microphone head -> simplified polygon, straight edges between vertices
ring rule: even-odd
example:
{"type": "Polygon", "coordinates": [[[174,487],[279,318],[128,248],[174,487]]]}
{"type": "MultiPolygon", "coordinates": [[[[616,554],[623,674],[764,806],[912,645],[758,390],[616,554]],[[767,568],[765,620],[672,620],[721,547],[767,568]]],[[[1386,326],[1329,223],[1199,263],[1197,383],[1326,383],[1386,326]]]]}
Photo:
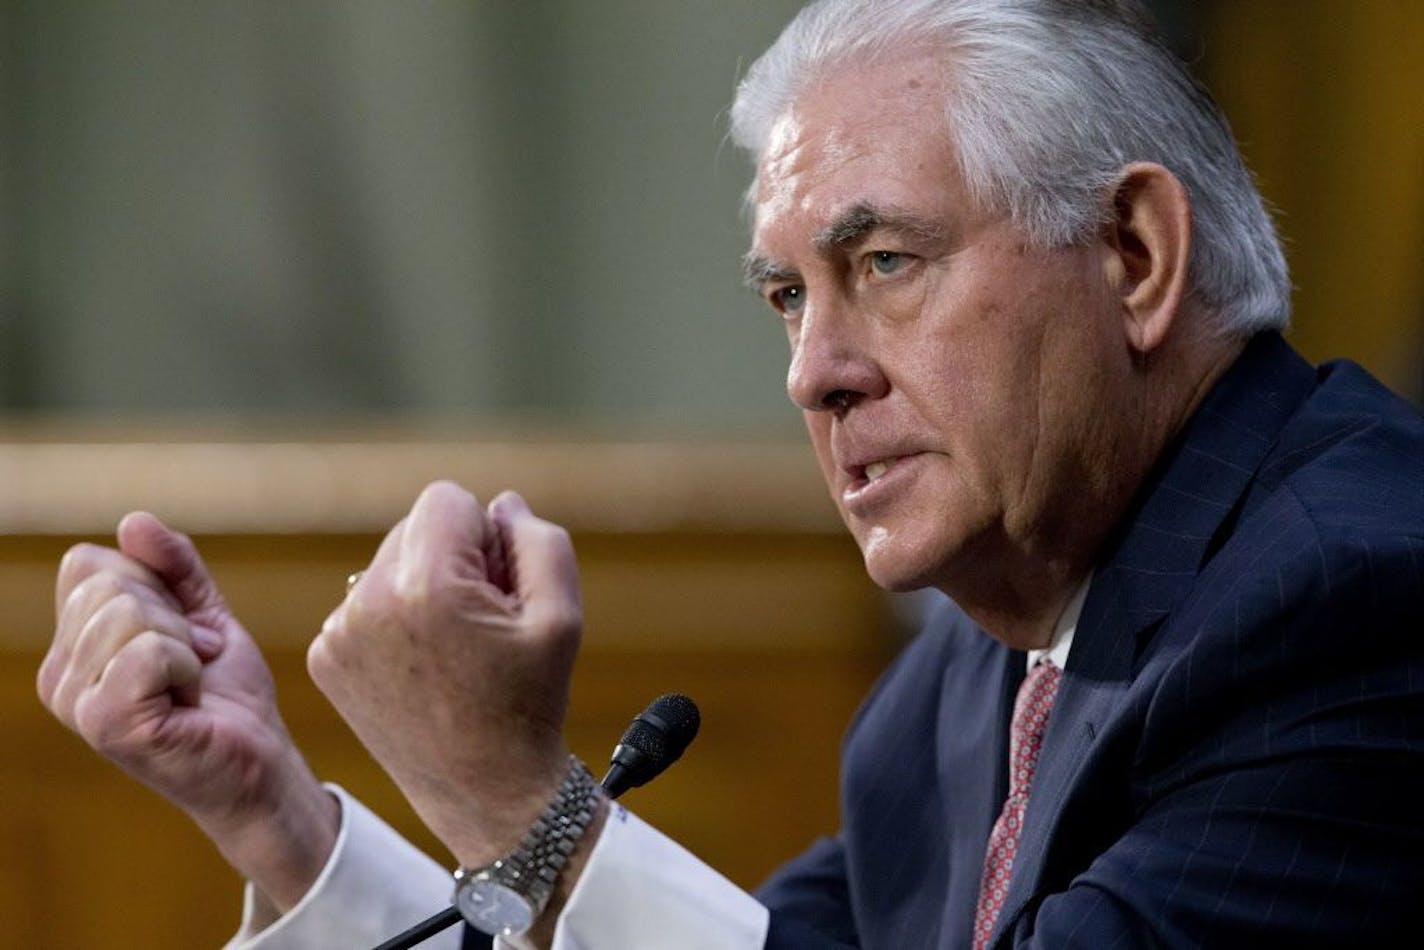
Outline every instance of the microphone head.
{"type": "Polygon", "coordinates": [[[633,720],[613,752],[611,770],[602,783],[614,798],[627,788],[638,787],[653,779],[679,758],[696,735],[700,726],[700,713],[692,699],[680,694],[668,694],[658,698],[633,720]]]}
{"type": "Polygon", "coordinates": [[[677,760],[696,736],[700,727],[700,713],[695,703],[685,695],[673,693],[661,696],[652,702],[646,710],[635,718],[624,737],[624,742],[642,750],[657,759],[666,759],[663,768],[677,760]]]}

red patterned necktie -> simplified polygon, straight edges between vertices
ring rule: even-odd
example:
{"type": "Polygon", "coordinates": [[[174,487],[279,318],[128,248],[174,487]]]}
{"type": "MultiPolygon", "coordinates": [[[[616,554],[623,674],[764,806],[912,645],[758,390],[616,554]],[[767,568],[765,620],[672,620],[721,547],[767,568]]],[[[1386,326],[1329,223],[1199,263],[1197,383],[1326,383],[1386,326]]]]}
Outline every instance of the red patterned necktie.
{"type": "Polygon", "coordinates": [[[1010,789],[1001,813],[991,832],[986,852],[973,933],[973,950],[984,950],[996,923],[1008,890],[1031,787],[1048,722],[1057,693],[1061,671],[1046,657],[1032,669],[1020,687],[1016,699],[1011,727],[1010,752],[1010,789]]]}

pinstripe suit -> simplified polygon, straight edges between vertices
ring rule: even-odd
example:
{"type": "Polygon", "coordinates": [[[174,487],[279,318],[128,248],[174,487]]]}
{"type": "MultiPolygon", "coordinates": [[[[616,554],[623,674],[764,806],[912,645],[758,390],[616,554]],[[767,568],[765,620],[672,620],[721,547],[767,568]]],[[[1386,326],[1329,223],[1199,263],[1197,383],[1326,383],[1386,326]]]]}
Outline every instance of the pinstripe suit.
{"type": "MultiPolygon", "coordinates": [[[[1372,945],[1403,932],[1424,892],[1424,419],[1350,363],[1310,368],[1273,332],[1256,338],[1204,401],[1103,553],[1085,603],[1037,772],[1009,896],[998,926],[998,945],[1060,947],[1372,945]]],[[[984,845],[1006,791],[1007,720],[1025,660],[984,634],[951,604],[886,674],[851,728],[843,755],[843,828],[779,872],[760,894],[774,912],[770,948],[846,945],[888,948],[968,947],[984,845]]]]}

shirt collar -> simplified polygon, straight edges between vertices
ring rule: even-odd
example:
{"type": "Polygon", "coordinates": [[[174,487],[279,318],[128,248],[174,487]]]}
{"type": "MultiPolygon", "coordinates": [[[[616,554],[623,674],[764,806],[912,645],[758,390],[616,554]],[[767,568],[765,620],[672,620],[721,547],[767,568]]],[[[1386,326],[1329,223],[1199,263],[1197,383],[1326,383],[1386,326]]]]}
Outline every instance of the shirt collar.
{"type": "Polygon", "coordinates": [[[1027,651],[1027,669],[1031,670],[1045,657],[1061,670],[1065,669],[1077,625],[1093,575],[1090,571],[1063,610],[1056,624],[1048,648],[1027,651]]]}

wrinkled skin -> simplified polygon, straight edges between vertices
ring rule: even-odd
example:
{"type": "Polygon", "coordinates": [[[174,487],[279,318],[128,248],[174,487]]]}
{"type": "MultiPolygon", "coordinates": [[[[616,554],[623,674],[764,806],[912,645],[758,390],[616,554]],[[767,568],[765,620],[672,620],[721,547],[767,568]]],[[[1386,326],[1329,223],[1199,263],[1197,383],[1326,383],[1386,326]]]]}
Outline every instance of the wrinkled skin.
{"type": "Polygon", "coordinates": [[[1042,247],[1003,212],[979,208],[964,181],[944,117],[952,79],[937,59],[911,53],[833,72],[806,92],[777,122],[760,165],[749,275],[784,322],[791,350],[787,392],[801,409],[826,482],[875,582],[893,590],[940,587],[999,639],[1021,648],[1040,646],[1159,451],[1238,348],[1182,331],[1191,214],[1181,185],[1163,167],[1140,163],[1124,167],[1116,195],[1104,196],[1118,214],[1096,234],[1070,246],[1042,247]]]}
{"type": "Polygon", "coordinates": [[[483,864],[510,850],[549,801],[566,769],[567,750],[562,735],[570,675],[582,628],[577,569],[569,538],[561,528],[536,518],[517,495],[505,493],[485,512],[470,494],[450,483],[435,483],[422,494],[408,516],[389,532],[368,569],[310,646],[308,663],[313,679],[402,790],[428,826],[466,864],[483,864]]]}
{"type": "Polygon", "coordinates": [[[335,801],[320,787],[291,740],[277,710],[271,674],[252,639],[232,615],[191,541],[144,512],[124,518],[117,532],[118,549],[85,544],[71,548],[62,561],[56,585],[56,632],[36,682],[43,703],[91,746],[190,815],[242,874],[255,882],[280,910],[293,906],[319,872],[335,840],[338,817],[335,801]]]}
{"type": "MultiPolygon", "coordinates": [[[[409,513],[386,537],[371,564],[313,641],[308,655],[310,674],[426,822],[463,864],[481,865],[509,851],[548,804],[568,765],[563,730],[570,676],[582,624],[576,563],[567,532],[534,516],[519,496],[506,492],[485,511],[469,493],[450,483],[432,484],[409,513]]],[[[191,541],[143,512],[121,521],[116,549],[83,543],[65,554],[56,584],[56,634],[36,680],[44,704],[89,744],[192,816],[240,873],[255,883],[278,913],[290,909],[307,892],[331,854],[339,824],[338,805],[313,776],[281,722],[270,672],[253,640],[233,616],[191,541]]],[[[582,847],[573,854],[550,908],[531,935],[535,943],[547,943],[560,907],[586,858],[582,847]]],[[[587,840],[595,840],[603,808],[587,840]]]]}

